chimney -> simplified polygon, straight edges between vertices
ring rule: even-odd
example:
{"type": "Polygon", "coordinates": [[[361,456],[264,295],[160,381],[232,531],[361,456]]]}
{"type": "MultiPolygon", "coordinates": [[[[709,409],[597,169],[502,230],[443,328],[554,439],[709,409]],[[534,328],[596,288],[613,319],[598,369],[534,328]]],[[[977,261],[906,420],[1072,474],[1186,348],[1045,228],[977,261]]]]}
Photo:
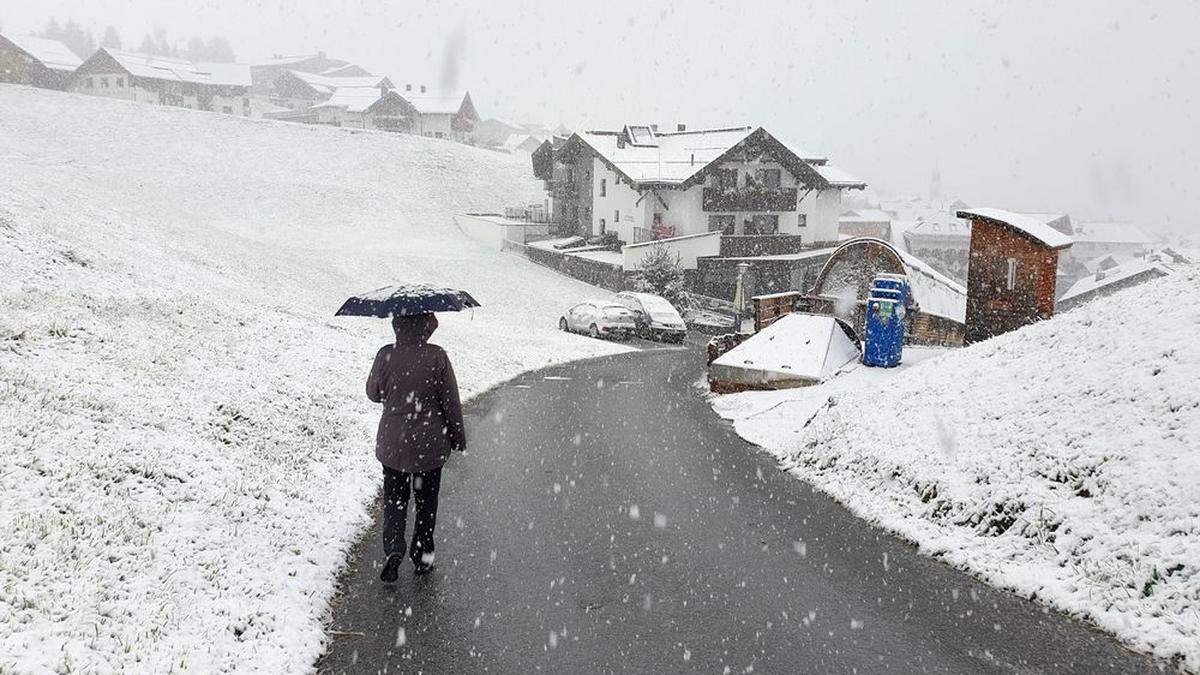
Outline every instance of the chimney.
{"type": "Polygon", "coordinates": [[[651,124],[651,131],[653,132],[657,132],[658,130],[658,124],[651,124]]]}
{"type": "Polygon", "coordinates": [[[326,57],[326,52],[324,51],[318,51],[317,56],[321,59],[325,59],[326,57]]]}
{"type": "Polygon", "coordinates": [[[426,93],[426,85],[421,85],[420,88],[420,93],[426,93]]]}
{"type": "Polygon", "coordinates": [[[678,132],[682,132],[686,131],[687,125],[683,123],[679,123],[678,125],[677,123],[677,130],[678,132]]]}
{"type": "Polygon", "coordinates": [[[617,145],[618,149],[624,149],[626,144],[625,139],[623,135],[617,135],[617,145]]]}
{"type": "Polygon", "coordinates": [[[406,84],[405,90],[407,91],[405,92],[411,92],[412,90],[412,85],[410,84],[406,84]]]}

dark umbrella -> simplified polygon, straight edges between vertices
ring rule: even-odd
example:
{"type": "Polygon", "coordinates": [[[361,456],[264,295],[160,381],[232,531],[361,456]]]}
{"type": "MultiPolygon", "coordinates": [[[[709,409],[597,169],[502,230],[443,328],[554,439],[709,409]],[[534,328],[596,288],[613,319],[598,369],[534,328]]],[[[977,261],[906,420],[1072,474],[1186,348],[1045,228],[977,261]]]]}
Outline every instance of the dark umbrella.
{"type": "Polygon", "coordinates": [[[403,316],[437,312],[455,312],[480,305],[471,295],[464,291],[424,284],[403,284],[403,285],[383,287],[358,296],[351,296],[334,315],[339,316],[368,316],[384,318],[391,316],[403,316]]]}

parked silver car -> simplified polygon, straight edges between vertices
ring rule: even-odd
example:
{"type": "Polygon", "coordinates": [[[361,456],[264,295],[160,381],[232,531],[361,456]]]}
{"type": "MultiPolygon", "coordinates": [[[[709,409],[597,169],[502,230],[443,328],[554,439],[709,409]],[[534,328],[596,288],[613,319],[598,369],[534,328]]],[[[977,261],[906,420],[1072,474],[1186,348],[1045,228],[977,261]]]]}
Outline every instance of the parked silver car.
{"type": "Polygon", "coordinates": [[[614,336],[620,339],[627,339],[637,331],[636,314],[628,308],[610,301],[586,301],[571,308],[559,319],[559,328],[564,331],[586,333],[594,338],[614,336]]]}
{"type": "Polygon", "coordinates": [[[669,301],[657,295],[637,292],[622,292],[614,296],[614,301],[634,312],[637,316],[637,331],[642,337],[680,343],[686,334],[686,325],[681,315],[669,301]]]}

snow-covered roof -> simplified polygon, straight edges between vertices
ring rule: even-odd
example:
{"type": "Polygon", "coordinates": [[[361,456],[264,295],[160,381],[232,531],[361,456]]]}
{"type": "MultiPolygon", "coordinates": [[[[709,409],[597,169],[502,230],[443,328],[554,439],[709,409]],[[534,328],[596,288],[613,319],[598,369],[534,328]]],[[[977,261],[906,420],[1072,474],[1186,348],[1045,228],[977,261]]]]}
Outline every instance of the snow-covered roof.
{"type": "Polygon", "coordinates": [[[251,75],[249,66],[243,64],[196,62],[185,59],[156,56],[142,53],[106,48],[101,48],[132,76],[144,78],[212,85],[248,87],[251,85],[251,75]]]}
{"type": "Polygon", "coordinates": [[[1097,273],[1091,274],[1077,281],[1059,298],[1058,302],[1065,302],[1082,295],[1137,275],[1149,272],[1164,276],[1175,272],[1172,268],[1162,263],[1133,260],[1097,273]]]}
{"type": "Polygon", "coordinates": [[[61,71],[73,71],[82,64],[82,60],[77,56],[63,43],[56,40],[31,36],[20,36],[4,35],[3,37],[48,68],[61,71]]]}
{"type": "Polygon", "coordinates": [[[896,249],[906,268],[910,289],[922,312],[947,318],[965,324],[966,303],[967,292],[965,287],[941,273],[922,260],[904,250],[896,249]]]}
{"type": "Polygon", "coordinates": [[[627,142],[623,147],[618,147],[618,135],[614,133],[581,132],[577,136],[634,181],[645,182],[682,183],[750,135],[754,130],[751,126],[742,127],[653,134],[656,145],[635,145],[627,142]]]}
{"type": "Polygon", "coordinates": [[[377,90],[384,87],[392,88],[392,84],[386,76],[374,76],[334,77],[309,73],[301,71],[291,70],[291,74],[321,93],[330,94],[342,88],[373,88],[377,90]]]}
{"type": "Polygon", "coordinates": [[[786,144],[762,130],[747,126],[677,131],[655,131],[650,125],[628,125],[621,131],[599,131],[581,132],[576,135],[579,139],[623,174],[638,183],[682,184],[694,178],[710,164],[760,130],[792,155],[795,160],[806,165],[833,187],[865,187],[865,183],[838,168],[824,165],[825,159],[808,157],[802,150],[786,144]]]}
{"type": "Polygon", "coordinates": [[[907,230],[908,236],[951,237],[970,237],[970,223],[966,220],[948,216],[934,220],[921,220],[907,230]]]}
{"type": "Polygon", "coordinates": [[[859,188],[865,188],[867,183],[846,171],[838,167],[827,164],[811,165],[832,187],[859,188]]]}
{"type": "Polygon", "coordinates": [[[880,209],[853,209],[839,217],[839,222],[852,223],[859,223],[890,222],[894,217],[889,213],[880,209]]]}
{"type": "Polygon", "coordinates": [[[987,207],[957,211],[958,218],[970,218],[983,220],[994,224],[998,224],[1020,232],[1050,248],[1059,249],[1069,247],[1073,242],[1072,238],[1053,228],[1042,217],[1035,215],[1018,213],[987,207]]]}
{"type": "Polygon", "coordinates": [[[407,91],[399,92],[407,100],[422,114],[457,114],[461,109],[467,96],[467,92],[454,92],[450,93],[427,91],[423,93],[415,90],[407,91]]]}
{"type": "Polygon", "coordinates": [[[509,135],[504,142],[501,147],[510,152],[515,152],[528,142],[532,141],[538,145],[548,140],[548,137],[540,134],[522,133],[515,133],[509,135]]]}
{"type": "Polygon", "coordinates": [[[380,88],[369,87],[347,87],[337,88],[329,99],[311,107],[316,108],[340,108],[350,112],[364,113],[372,106],[384,99],[390,97],[400,98],[399,94],[391,90],[382,94],[380,88]]]}
{"type": "Polygon", "coordinates": [[[744,342],[714,360],[710,368],[710,379],[748,385],[794,384],[809,384],[819,382],[832,376],[842,367],[860,357],[858,347],[834,317],[795,313],[783,316],[744,342]]]}
{"type": "Polygon", "coordinates": [[[1097,243],[1150,244],[1154,239],[1136,226],[1127,223],[1109,222],[1086,222],[1076,224],[1074,237],[1075,241],[1097,243]]]}

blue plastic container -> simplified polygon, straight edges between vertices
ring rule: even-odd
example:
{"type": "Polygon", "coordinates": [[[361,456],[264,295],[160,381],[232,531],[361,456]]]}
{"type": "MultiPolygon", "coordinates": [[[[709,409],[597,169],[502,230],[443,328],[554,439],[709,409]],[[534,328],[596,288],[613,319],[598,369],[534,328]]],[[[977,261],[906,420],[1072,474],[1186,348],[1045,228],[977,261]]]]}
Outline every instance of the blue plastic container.
{"type": "Polygon", "coordinates": [[[905,329],[905,319],[908,290],[907,282],[896,275],[881,275],[874,280],[872,291],[867,302],[864,345],[862,361],[864,365],[876,367],[893,367],[901,364],[905,329]]]}

